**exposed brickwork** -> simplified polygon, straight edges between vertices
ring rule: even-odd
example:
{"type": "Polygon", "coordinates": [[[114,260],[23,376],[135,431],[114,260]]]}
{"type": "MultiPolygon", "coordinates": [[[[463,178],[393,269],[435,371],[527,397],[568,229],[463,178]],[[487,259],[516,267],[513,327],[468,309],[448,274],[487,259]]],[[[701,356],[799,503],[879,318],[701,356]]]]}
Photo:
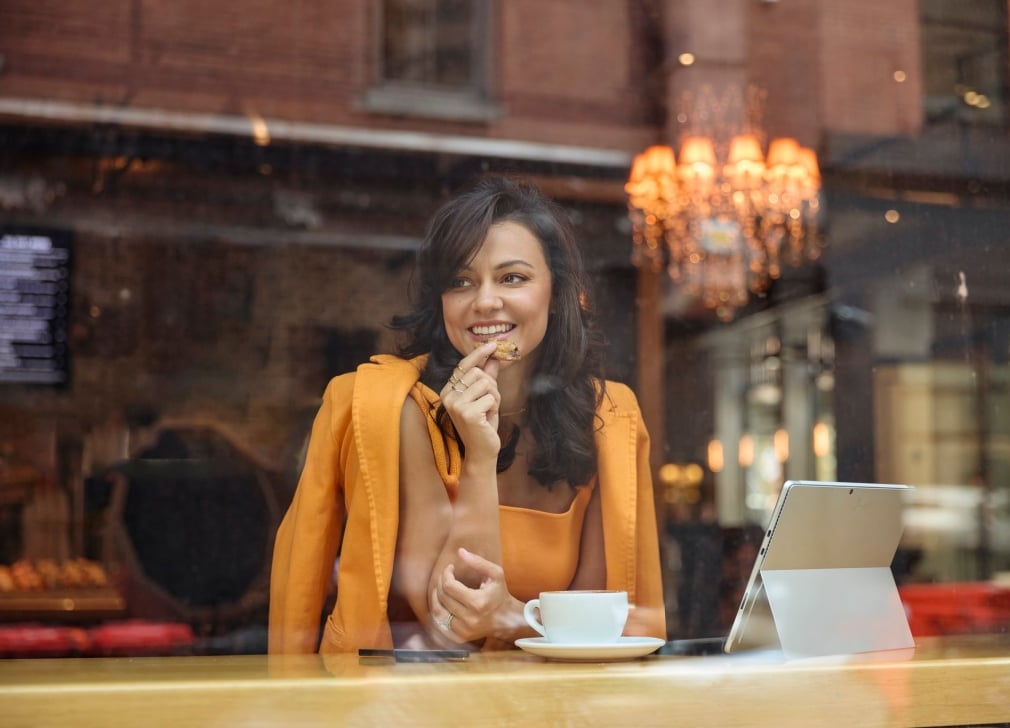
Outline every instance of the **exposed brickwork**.
{"type": "Polygon", "coordinates": [[[918,41],[918,3],[914,0],[895,0],[883,3],[872,0],[853,0],[849,2],[822,2],[819,32],[821,43],[820,85],[822,90],[822,124],[831,131],[886,135],[913,134],[922,126],[921,56],[918,41]],[[904,71],[908,79],[898,84],[892,75],[898,70],[904,71]]]}
{"type": "Polygon", "coordinates": [[[767,100],[764,110],[765,125],[771,136],[793,136],[806,146],[816,146],[821,135],[821,77],[819,71],[822,62],[819,26],[819,13],[824,4],[821,0],[792,0],[786,5],[765,6],[753,3],[749,7],[749,79],[766,90],[767,100]]]}
{"type": "Polygon", "coordinates": [[[917,1],[795,0],[767,5],[743,0],[559,1],[518,0],[493,4],[497,44],[492,85],[508,114],[491,122],[450,123],[363,112],[359,98],[375,81],[376,4],[362,0],[313,0],[210,4],[193,0],[171,3],[107,0],[76,6],[49,0],[7,0],[0,30],[0,48],[6,60],[0,78],[0,94],[86,100],[193,111],[249,114],[377,128],[428,130],[549,142],[591,144],[630,151],[651,132],[650,108],[666,91],[661,77],[667,72],[688,77],[705,69],[735,67],[769,90],[768,122],[774,133],[793,134],[812,144],[826,131],[889,135],[915,133],[921,125],[921,68],[917,1]],[[667,66],[655,67],[650,42],[660,24],[667,43],[667,66]],[[678,69],[676,53],[691,50],[699,59],[695,69],[678,69]],[[906,81],[894,82],[895,70],[905,71],[906,81]]]}
{"type": "Polygon", "coordinates": [[[0,95],[36,96],[198,112],[259,115],[312,122],[509,137],[556,143],[579,143],[633,151],[626,128],[643,126],[642,109],[649,104],[638,91],[639,78],[631,72],[638,53],[632,25],[633,4],[619,0],[541,2],[518,0],[500,3],[494,26],[500,41],[493,81],[509,116],[490,122],[446,122],[362,112],[359,99],[376,82],[374,41],[377,27],[376,4],[362,0],[316,0],[207,3],[193,0],[171,3],[134,3],[127,0],[104,0],[100,8],[21,0],[12,0],[4,5],[4,22],[0,26],[0,48],[7,59],[0,80],[0,95]],[[552,119],[564,119],[565,125],[543,123],[552,119]]]}
{"type": "Polygon", "coordinates": [[[627,2],[584,2],[580,0],[558,0],[548,3],[537,0],[512,0],[502,4],[502,41],[500,70],[502,89],[507,98],[514,92],[543,95],[555,99],[579,99],[611,103],[638,82],[629,75],[630,55],[627,48],[631,39],[627,2]]]}

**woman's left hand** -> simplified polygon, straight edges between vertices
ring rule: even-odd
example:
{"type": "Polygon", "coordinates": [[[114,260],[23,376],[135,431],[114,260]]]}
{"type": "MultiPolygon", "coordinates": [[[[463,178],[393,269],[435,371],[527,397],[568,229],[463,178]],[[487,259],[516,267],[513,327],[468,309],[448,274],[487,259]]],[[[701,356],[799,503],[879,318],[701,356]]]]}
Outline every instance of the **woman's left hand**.
{"type": "Polygon", "coordinates": [[[440,399],[465,447],[467,461],[484,459],[494,464],[497,459],[501,443],[497,430],[499,418],[500,395],[497,384],[499,362],[491,356],[495,349],[494,342],[485,342],[461,359],[440,392],[440,399]]]}
{"type": "Polygon", "coordinates": [[[457,642],[466,643],[492,636],[499,637],[508,634],[513,626],[522,620],[522,604],[509,593],[501,566],[460,547],[459,558],[471,572],[481,576],[480,585],[476,588],[469,587],[455,577],[455,570],[452,564],[446,566],[432,592],[430,609],[433,620],[441,629],[444,635],[457,642]]]}

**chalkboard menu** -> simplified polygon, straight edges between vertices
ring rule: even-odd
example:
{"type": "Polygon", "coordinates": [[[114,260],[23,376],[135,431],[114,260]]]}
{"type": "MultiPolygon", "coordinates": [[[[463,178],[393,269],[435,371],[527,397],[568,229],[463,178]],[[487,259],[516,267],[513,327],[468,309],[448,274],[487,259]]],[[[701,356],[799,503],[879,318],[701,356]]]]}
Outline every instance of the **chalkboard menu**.
{"type": "Polygon", "coordinates": [[[0,226],[0,382],[59,385],[66,383],[69,375],[67,340],[70,287],[71,235],[69,231],[0,226]]]}

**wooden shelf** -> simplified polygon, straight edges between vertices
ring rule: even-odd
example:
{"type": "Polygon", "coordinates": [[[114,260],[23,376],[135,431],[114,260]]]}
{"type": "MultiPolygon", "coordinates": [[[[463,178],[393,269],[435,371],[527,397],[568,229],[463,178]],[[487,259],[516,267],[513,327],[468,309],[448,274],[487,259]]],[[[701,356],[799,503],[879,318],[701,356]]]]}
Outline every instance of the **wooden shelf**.
{"type": "Polygon", "coordinates": [[[41,621],[64,620],[89,620],[109,618],[121,616],[125,613],[125,600],[114,589],[63,589],[33,592],[12,592],[0,594],[0,621],[36,620],[41,621]]]}

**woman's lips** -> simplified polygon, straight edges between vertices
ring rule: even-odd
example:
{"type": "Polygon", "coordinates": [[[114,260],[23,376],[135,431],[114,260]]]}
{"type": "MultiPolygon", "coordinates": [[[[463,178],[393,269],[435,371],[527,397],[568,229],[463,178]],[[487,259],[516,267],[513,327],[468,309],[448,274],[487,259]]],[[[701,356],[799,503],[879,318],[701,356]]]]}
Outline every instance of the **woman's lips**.
{"type": "Polygon", "coordinates": [[[469,327],[468,332],[479,340],[480,343],[486,343],[495,340],[503,339],[513,331],[515,330],[516,326],[512,324],[490,324],[488,325],[480,325],[469,327]]]}

